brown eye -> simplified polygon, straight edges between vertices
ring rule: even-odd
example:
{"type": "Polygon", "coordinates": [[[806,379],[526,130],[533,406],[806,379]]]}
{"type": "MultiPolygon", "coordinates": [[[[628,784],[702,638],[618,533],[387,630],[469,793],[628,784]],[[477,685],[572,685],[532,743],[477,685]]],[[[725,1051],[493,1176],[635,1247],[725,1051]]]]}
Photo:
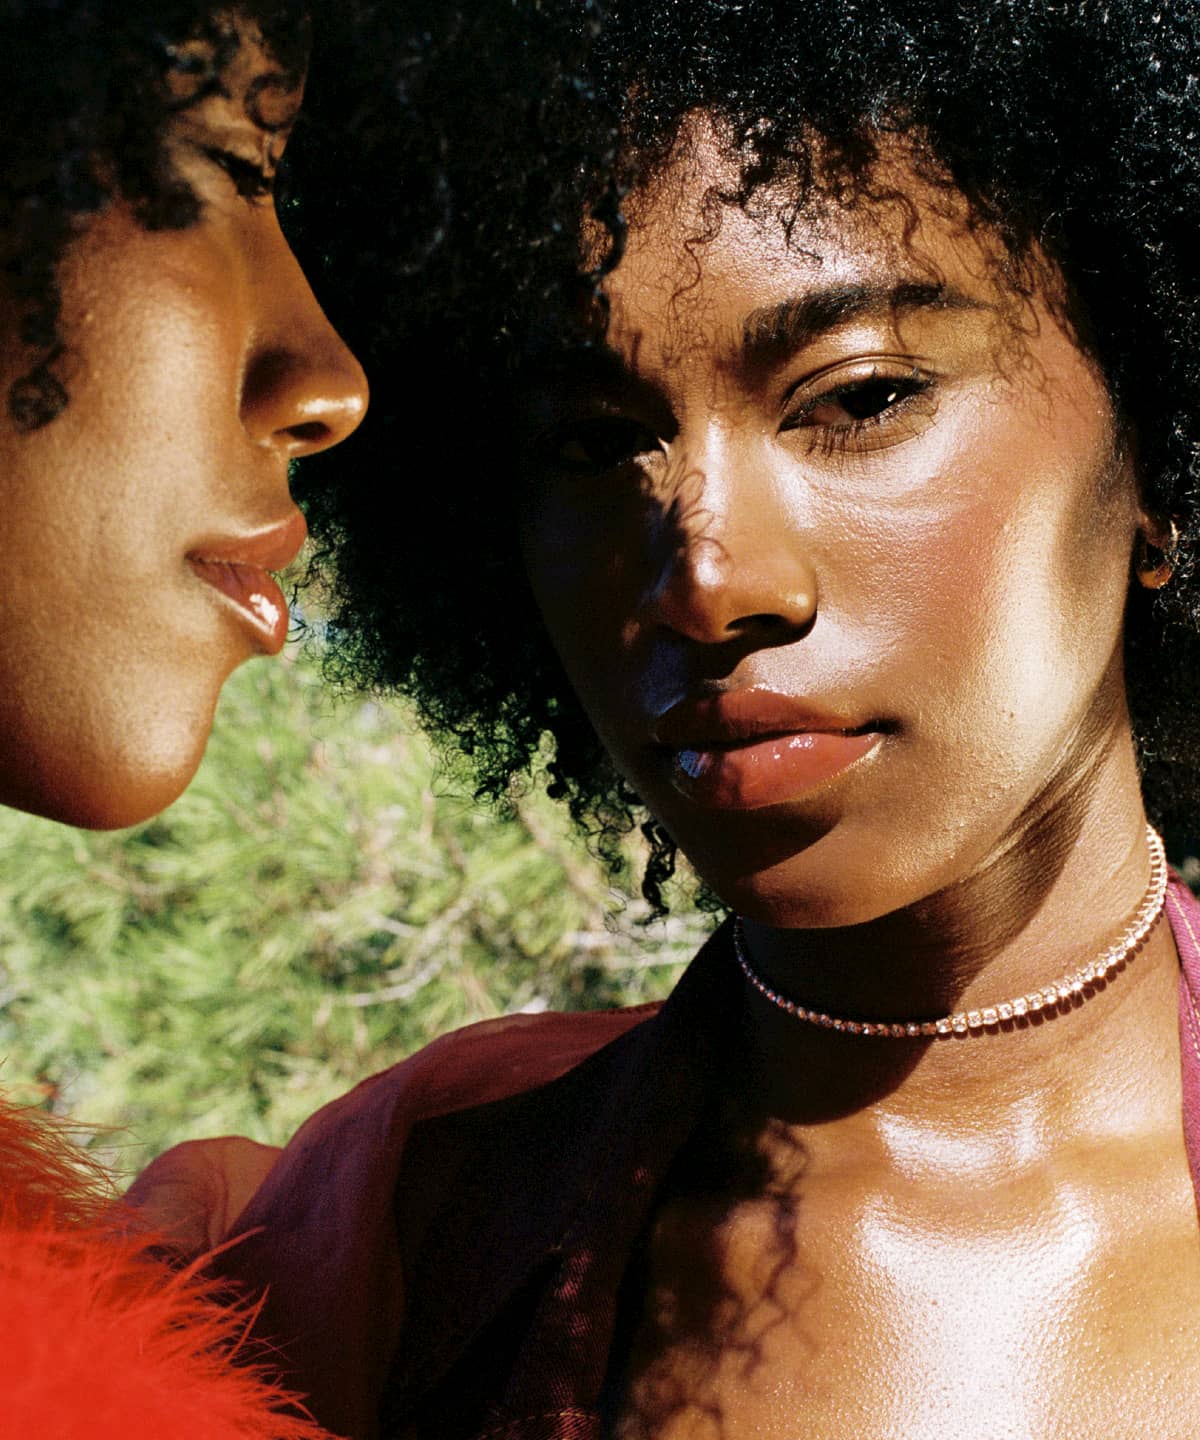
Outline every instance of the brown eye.
{"type": "Polygon", "coordinates": [[[662,449],[658,437],[644,426],[633,421],[606,417],[575,422],[556,431],[547,441],[546,458],[550,464],[572,473],[592,473],[619,469],[645,455],[662,449]]]}
{"type": "Polygon", "coordinates": [[[927,383],[917,376],[899,377],[872,376],[839,387],[808,402],[792,421],[792,426],[825,426],[835,428],[851,427],[883,417],[886,413],[927,388],[927,383]]]}
{"type": "Polygon", "coordinates": [[[837,397],[837,403],[845,413],[855,420],[864,420],[875,417],[899,402],[906,394],[903,383],[888,379],[876,379],[846,390],[837,397]]]}
{"type": "Polygon", "coordinates": [[[817,380],[806,395],[803,387],[795,396],[792,410],[781,423],[781,432],[792,431],[802,435],[808,449],[828,454],[882,450],[920,434],[936,413],[935,376],[914,369],[906,374],[881,374],[878,370],[836,383],[835,374],[817,380]]]}

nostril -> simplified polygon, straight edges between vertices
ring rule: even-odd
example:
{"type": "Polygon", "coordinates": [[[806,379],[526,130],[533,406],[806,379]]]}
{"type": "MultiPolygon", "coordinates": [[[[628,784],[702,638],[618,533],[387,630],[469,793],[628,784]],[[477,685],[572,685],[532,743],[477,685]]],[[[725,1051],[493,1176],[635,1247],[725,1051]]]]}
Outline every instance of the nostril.
{"type": "Polygon", "coordinates": [[[780,630],[791,628],[790,624],[783,616],[773,613],[758,613],[738,617],[728,623],[727,629],[733,632],[740,632],[752,629],[765,630],[780,630]]]}
{"type": "Polygon", "coordinates": [[[303,422],[286,428],[289,435],[306,445],[320,444],[330,439],[330,431],[328,426],[322,422],[303,422]]]}
{"type": "Polygon", "coordinates": [[[758,635],[768,640],[783,643],[810,629],[815,615],[815,608],[808,601],[807,597],[793,596],[786,611],[755,613],[735,618],[726,625],[726,630],[731,637],[758,635]]]}

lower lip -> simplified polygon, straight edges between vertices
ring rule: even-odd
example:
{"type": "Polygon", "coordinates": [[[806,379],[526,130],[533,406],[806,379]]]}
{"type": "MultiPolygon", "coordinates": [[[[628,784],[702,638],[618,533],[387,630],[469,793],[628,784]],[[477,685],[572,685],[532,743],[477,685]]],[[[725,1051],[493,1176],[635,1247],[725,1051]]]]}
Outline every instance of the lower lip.
{"type": "Polygon", "coordinates": [[[734,810],[749,810],[798,800],[841,773],[870,752],[881,738],[878,732],[847,734],[832,732],[803,732],[778,736],[740,746],[706,750],[685,749],[675,753],[671,779],[676,788],[689,799],[704,806],[734,810]]]}
{"type": "Polygon", "coordinates": [[[286,640],[289,616],[287,604],[281,588],[270,573],[258,567],[240,563],[193,558],[188,560],[197,575],[235,603],[255,638],[258,648],[265,654],[277,654],[286,640]]]}

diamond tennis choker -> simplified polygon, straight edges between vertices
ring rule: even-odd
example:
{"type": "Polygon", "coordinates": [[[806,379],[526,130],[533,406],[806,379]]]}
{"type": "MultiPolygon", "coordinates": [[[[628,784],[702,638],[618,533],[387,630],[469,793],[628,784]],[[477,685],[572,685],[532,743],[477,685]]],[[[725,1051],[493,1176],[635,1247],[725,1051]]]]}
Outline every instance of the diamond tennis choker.
{"type": "Polygon", "coordinates": [[[1093,990],[1142,948],[1163,911],[1167,891],[1168,871],[1162,840],[1152,827],[1145,827],[1150,859],[1150,880],[1140,905],[1117,940],[1095,960],[1048,986],[993,1006],[954,1013],[932,1021],[870,1022],[840,1018],[805,1007],[777,993],[757,974],[747,955],[741,917],[734,917],[733,937],[737,961],[748,982],[771,1003],[798,1019],[824,1028],[855,1035],[900,1038],[978,1034],[987,1029],[1032,1015],[1056,1011],[1060,1005],[1093,990]]]}

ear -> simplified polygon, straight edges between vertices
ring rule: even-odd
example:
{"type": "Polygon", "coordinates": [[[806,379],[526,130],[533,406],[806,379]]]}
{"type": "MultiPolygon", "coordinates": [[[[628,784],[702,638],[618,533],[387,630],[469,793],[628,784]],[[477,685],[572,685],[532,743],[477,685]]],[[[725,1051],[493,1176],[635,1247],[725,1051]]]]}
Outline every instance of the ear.
{"type": "Polygon", "coordinates": [[[1158,590],[1167,585],[1175,572],[1179,539],[1179,530],[1175,519],[1153,515],[1145,509],[1141,509],[1133,557],[1134,572],[1139,584],[1150,590],[1158,590]]]}

